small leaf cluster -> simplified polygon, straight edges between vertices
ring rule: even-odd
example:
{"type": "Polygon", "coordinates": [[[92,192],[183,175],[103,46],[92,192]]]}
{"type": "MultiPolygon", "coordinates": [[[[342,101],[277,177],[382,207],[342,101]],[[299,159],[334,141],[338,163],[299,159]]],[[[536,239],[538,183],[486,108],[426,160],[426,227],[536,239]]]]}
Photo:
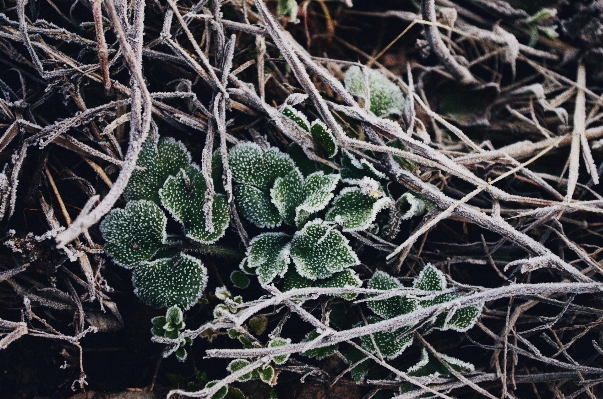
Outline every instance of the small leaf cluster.
{"type": "Polygon", "coordinates": [[[358,66],[352,66],[346,73],[344,79],[346,90],[352,94],[363,99],[365,103],[365,107],[378,117],[401,116],[405,100],[400,88],[379,71],[368,68],[361,68],[358,66]]]}
{"type": "Polygon", "coordinates": [[[207,272],[201,261],[177,249],[184,239],[199,244],[212,244],[224,235],[229,222],[229,211],[225,195],[215,194],[208,198],[208,186],[214,182],[207,182],[202,172],[191,160],[190,154],[182,143],[169,138],[162,138],[156,143],[149,139],[144,145],[137,160],[137,165],[124,192],[124,197],[128,202],[124,209],[115,209],[105,217],[100,226],[101,231],[106,241],[105,250],[117,264],[133,270],[133,281],[136,294],[146,303],[157,308],[177,306],[185,310],[195,304],[206,286],[207,272]],[[184,237],[168,238],[166,212],[181,226],[184,237]],[[211,210],[211,218],[200,210],[211,210]]]}
{"type": "Polygon", "coordinates": [[[183,361],[187,359],[187,352],[184,346],[193,342],[189,337],[186,337],[179,339],[185,326],[182,310],[177,306],[173,306],[168,308],[165,316],[160,316],[156,317],[151,320],[153,326],[151,330],[154,337],[167,338],[173,340],[178,340],[167,350],[171,353],[173,350],[178,360],[183,361]]]}

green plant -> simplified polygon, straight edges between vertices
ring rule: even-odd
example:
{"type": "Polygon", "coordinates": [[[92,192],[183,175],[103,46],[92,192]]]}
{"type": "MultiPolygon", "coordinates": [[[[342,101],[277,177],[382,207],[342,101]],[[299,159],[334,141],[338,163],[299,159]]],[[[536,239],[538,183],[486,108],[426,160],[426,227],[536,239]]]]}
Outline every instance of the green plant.
{"type": "Polygon", "coordinates": [[[346,90],[352,94],[363,99],[365,103],[365,107],[379,117],[397,116],[401,115],[405,100],[400,88],[393,83],[379,71],[364,67],[351,66],[346,73],[344,81],[346,90]]]}

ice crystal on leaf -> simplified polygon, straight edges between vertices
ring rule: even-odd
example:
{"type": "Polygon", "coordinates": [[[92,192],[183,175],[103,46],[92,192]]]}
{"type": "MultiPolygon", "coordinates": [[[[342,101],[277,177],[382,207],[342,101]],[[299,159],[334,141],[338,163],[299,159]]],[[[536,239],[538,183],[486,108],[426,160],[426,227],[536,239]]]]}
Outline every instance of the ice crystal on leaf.
{"type": "Polygon", "coordinates": [[[169,177],[160,191],[161,203],[171,214],[174,218],[184,226],[187,237],[205,244],[213,243],[223,236],[229,223],[229,211],[225,195],[213,195],[212,212],[212,230],[206,226],[206,216],[203,211],[206,200],[205,196],[207,185],[201,172],[193,165],[179,171],[177,175],[169,177]]]}
{"type": "Polygon", "coordinates": [[[425,291],[441,291],[447,288],[447,283],[445,278],[442,272],[437,269],[430,264],[427,264],[420,273],[418,277],[414,281],[413,287],[425,291]]]}
{"type": "Polygon", "coordinates": [[[325,208],[326,206],[333,197],[332,193],[336,186],[339,179],[339,175],[324,175],[323,172],[316,172],[309,175],[305,180],[297,168],[281,178],[277,178],[271,193],[272,202],[275,205],[284,221],[288,224],[300,227],[310,215],[325,208]]]}
{"type": "Polygon", "coordinates": [[[255,268],[261,283],[266,284],[270,283],[275,277],[285,275],[289,261],[290,243],[291,237],[282,233],[264,233],[254,238],[250,243],[246,260],[248,268],[255,268]]]}
{"type": "Polygon", "coordinates": [[[244,217],[259,227],[274,227],[280,225],[281,217],[276,207],[271,203],[270,190],[277,178],[285,176],[296,168],[289,156],[274,148],[264,151],[256,143],[240,143],[230,149],[228,157],[234,180],[239,183],[234,189],[237,208],[244,217]]]}
{"type": "Polygon", "coordinates": [[[207,279],[207,272],[200,260],[182,253],[172,258],[164,258],[144,263],[135,269],[133,275],[133,282],[136,294],[146,303],[157,308],[177,306],[184,310],[188,309],[196,303],[205,288],[207,279]]]}
{"type": "Polygon", "coordinates": [[[291,243],[290,255],[295,265],[297,272],[303,277],[313,280],[326,278],[351,266],[359,264],[358,258],[348,243],[348,240],[338,231],[318,218],[307,223],[304,228],[295,234],[291,243]]]}
{"type": "Polygon", "coordinates": [[[398,201],[401,205],[405,203],[409,205],[410,207],[401,217],[402,220],[407,220],[412,217],[419,216],[424,213],[427,207],[425,201],[409,192],[408,192],[399,197],[398,201]]]}
{"type": "Polygon", "coordinates": [[[437,360],[434,356],[429,354],[427,350],[423,347],[419,362],[407,370],[407,375],[414,377],[427,377],[450,376],[451,374],[449,367],[456,371],[465,373],[474,371],[475,369],[471,363],[465,362],[453,357],[438,353],[438,355],[443,361],[447,363],[448,367],[437,360]]]}
{"type": "MultiPolygon", "coordinates": [[[[374,340],[379,353],[386,358],[391,359],[395,358],[401,354],[406,348],[412,344],[413,340],[413,334],[405,334],[409,329],[409,327],[402,327],[402,328],[392,331],[377,332],[372,334],[372,340],[370,335],[365,335],[360,338],[361,343],[364,348],[373,353],[378,353],[372,341],[374,340]]],[[[373,324],[382,320],[375,316],[368,316],[367,319],[368,324],[373,324]]]]}
{"type": "Polygon", "coordinates": [[[338,148],[334,137],[331,131],[325,124],[318,120],[315,120],[310,127],[310,132],[314,140],[326,153],[328,158],[332,158],[337,154],[338,148]]]}
{"type": "Polygon", "coordinates": [[[136,166],[140,168],[135,170],[130,177],[128,184],[123,194],[124,198],[129,201],[134,200],[147,199],[159,204],[159,190],[170,175],[176,175],[180,169],[189,166],[191,162],[191,158],[189,153],[184,144],[171,138],[161,138],[156,146],[152,140],[148,140],[144,143],[139,155],[136,166]]]}
{"type": "Polygon", "coordinates": [[[357,66],[352,66],[345,74],[344,82],[347,91],[356,96],[363,98],[365,102],[370,104],[370,111],[379,117],[387,117],[391,115],[401,116],[405,100],[403,95],[401,89],[380,72],[369,68],[361,68],[357,66]]]}
{"type": "Polygon", "coordinates": [[[358,184],[366,177],[370,178],[376,181],[384,180],[387,178],[385,174],[379,171],[370,163],[363,158],[359,160],[351,153],[346,150],[342,150],[343,155],[342,160],[341,178],[343,182],[351,184],[358,184]]]}
{"type": "Polygon", "coordinates": [[[379,194],[373,195],[363,192],[362,188],[356,187],[349,187],[342,190],[337,198],[333,201],[333,205],[328,211],[325,219],[330,222],[334,222],[342,225],[344,232],[366,230],[375,219],[379,211],[391,205],[392,201],[387,197],[379,198],[379,194]]]}
{"type": "Polygon", "coordinates": [[[300,127],[304,130],[310,132],[310,124],[306,116],[302,113],[298,111],[290,105],[285,105],[281,111],[286,117],[290,119],[294,122],[300,127]]]}
{"type": "MultiPolygon", "coordinates": [[[[398,295],[385,299],[368,301],[368,307],[375,313],[383,318],[388,319],[417,310],[419,305],[417,300],[413,298],[409,298],[399,295],[398,295]]],[[[376,271],[368,284],[368,288],[386,291],[403,288],[402,284],[396,279],[381,271],[376,271]]]]}
{"type": "Polygon", "coordinates": [[[161,247],[166,238],[166,227],[167,219],[161,209],[153,202],[146,200],[130,201],[124,209],[114,209],[106,216],[100,225],[100,229],[106,242],[105,250],[117,264],[129,268],[134,267],[152,258],[161,247]]]}

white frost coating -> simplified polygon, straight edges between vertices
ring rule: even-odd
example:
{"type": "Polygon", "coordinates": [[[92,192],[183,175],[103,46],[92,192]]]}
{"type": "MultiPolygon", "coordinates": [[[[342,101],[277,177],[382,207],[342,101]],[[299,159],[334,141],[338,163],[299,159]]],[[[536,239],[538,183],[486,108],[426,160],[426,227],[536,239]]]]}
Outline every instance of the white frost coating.
{"type": "Polygon", "coordinates": [[[323,122],[319,120],[314,120],[310,126],[310,132],[315,142],[322,148],[326,151],[329,158],[335,156],[338,150],[338,146],[334,137],[331,131],[323,122]]]}
{"type": "Polygon", "coordinates": [[[413,287],[425,291],[441,291],[447,288],[447,282],[445,277],[443,273],[439,270],[428,263],[423,269],[413,283],[413,287]]]}
{"type": "Polygon", "coordinates": [[[378,117],[386,117],[392,115],[401,115],[405,100],[400,88],[392,82],[379,71],[368,68],[361,69],[357,66],[351,66],[345,75],[344,82],[347,91],[356,96],[363,98],[369,104],[370,110],[378,117]]]}
{"type": "Polygon", "coordinates": [[[290,260],[290,236],[282,233],[264,233],[255,237],[250,242],[247,252],[247,266],[250,268],[256,268],[259,279],[262,284],[268,284],[278,276],[283,277],[287,270],[290,260]]]}
{"type": "Polygon", "coordinates": [[[421,357],[418,363],[411,367],[407,369],[406,373],[409,374],[413,373],[417,371],[421,368],[427,365],[429,361],[428,353],[426,349],[422,347],[421,356],[421,357]]]}
{"type": "Polygon", "coordinates": [[[410,209],[404,213],[401,217],[402,220],[407,220],[412,217],[421,215],[426,209],[426,205],[424,201],[409,192],[407,192],[400,197],[399,201],[405,202],[410,205],[410,209]]]}
{"type": "Polygon", "coordinates": [[[308,132],[310,131],[310,124],[306,116],[302,113],[289,105],[282,106],[281,112],[288,118],[295,122],[299,126],[303,129],[308,132]]]}
{"type": "Polygon", "coordinates": [[[375,220],[379,212],[385,208],[392,206],[393,203],[389,197],[378,198],[373,195],[365,195],[360,187],[345,187],[335,199],[332,206],[327,212],[325,219],[331,222],[335,222],[342,225],[342,231],[347,232],[362,231],[367,229],[375,220]]]}
{"type": "Polygon", "coordinates": [[[349,184],[358,184],[365,177],[369,177],[379,181],[387,178],[385,174],[379,171],[369,162],[362,158],[359,160],[351,153],[343,148],[342,171],[341,170],[342,177],[342,181],[349,184]]]}

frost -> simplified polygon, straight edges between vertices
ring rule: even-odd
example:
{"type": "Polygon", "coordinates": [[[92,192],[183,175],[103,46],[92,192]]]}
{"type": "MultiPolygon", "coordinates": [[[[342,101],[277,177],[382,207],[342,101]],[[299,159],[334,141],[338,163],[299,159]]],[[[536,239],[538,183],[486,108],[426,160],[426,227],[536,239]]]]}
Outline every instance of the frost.
{"type": "Polygon", "coordinates": [[[176,176],[170,176],[159,193],[162,205],[169,211],[174,218],[184,226],[187,237],[205,244],[213,243],[223,236],[229,223],[229,211],[225,195],[213,195],[212,212],[212,219],[213,229],[209,229],[206,225],[206,215],[202,211],[206,202],[205,196],[207,185],[201,172],[194,165],[180,170],[176,176]]]}
{"type": "Polygon", "coordinates": [[[290,261],[289,257],[290,243],[290,236],[282,233],[264,233],[254,238],[250,243],[247,255],[247,266],[250,268],[256,268],[259,279],[262,284],[268,284],[275,278],[279,276],[283,277],[287,271],[287,267],[290,261]]]}
{"type": "Polygon", "coordinates": [[[363,178],[368,177],[376,181],[383,180],[387,178],[385,174],[377,170],[374,166],[364,159],[359,160],[347,150],[342,150],[343,155],[342,160],[341,178],[343,182],[351,184],[357,184],[361,182],[363,178]]]}
{"type": "Polygon", "coordinates": [[[283,291],[288,291],[294,289],[299,289],[311,287],[313,286],[314,281],[301,276],[296,272],[295,268],[290,268],[292,269],[288,270],[284,277],[283,286],[283,291]]]}
{"type": "Polygon", "coordinates": [[[461,308],[456,310],[450,315],[444,319],[444,322],[439,325],[436,321],[436,326],[443,330],[449,329],[460,332],[466,332],[474,326],[482,312],[483,304],[475,305],[461,308]]]}
{"type": "Polygon", "coordinates": [[[298,23],[299,21],[297,18],[298,9],[297,0],[278,0],[277,11],[279,19],[285,16],[290,17],[290,23],[298,23]]]}
{"type": "MultiPolygon", "coordinates": [[[[404,327],[397,330],[389,332],[388,331],[372,333],[372,338],[368,335],[360,337],[362,346],[369,351],[373,353],[378,353],[372,341],[374,340],[379,352],[383,356],[388,359],[393,359],[400,355],[406,348],[412,344],[414,335],[410,334],[403,335],[409,331],[409,327],[404,327]]],[[[382,320],[375,316],[368,316],[366,321],[370,324],[374,324],[382,320]]]]}
{"type": "Polygon", "coordinates": [[[273,367],[269,365],[265,365],[259,368],[258,368],[253,371],[253,376],[268,384],[272,386],[276,385],[276,375],[275,371],[273,367]]]}
{"type": "MultiPolygon", "coordinates": [[[[385,319],[389,319],[397,316],[415,311],[418,307],[418,301],[415,299],[409,298],[402,296],[393,296],[393,297],[381,300],[368,301],[368,307],[375,313],[385,319]]],[[[387,291],[402,288],[402,284],[396,279],[381,271],[374,272],[374,274],[368,284],[368,288],[387,291]]],[[[372,296],[366,296],[370,298],[372,296]]]]}
{"type": "MultiPolygon", "coordinates": [[[[335,353],[338,349],[338,344],[333,344],[335,345],[326,346],[318,348],[305,351],[301,353],[302,355],[314,358],[320,360],[329,356],[335,353]]],[[[320,335],[316,329],[307,334],[303,341],[304,342],[309,342],[319,337],[320,335]]]]}
{"type": "MultiPolygon", "coordinates": [[[[274,347],[283,346],[287,345],[291,343],[291,340],[289,339],[282,338],[278,337],[273,339],[269,341],[267,347],[274,347]]],[[[286,362],[288,359],[290,355],[289,354],[286,354],[282,355],[274,356],[273,361],[275,364],[280,365],[286,362]]]]}
{"type": "Polygon", "coordinates": [[[123,194],[124,198],[129,201],[132,200],[147,199],[159,204],[159,190],[170,175],[175,175],[182,168],[189,166],[191,162],[191,158],[189,153],[184,144],[171,138],[161,138],[156,146],[152,140],[148,140],[144,143],[139,155],[137,162],[137,167],[141,168],[134,171],[123,194]]]}
{"type": "Polygon", "coordinates": [[[237,208],[245,218],[260,227],[273,227],[281,224],[281,216],[270,200],[270,190],[277,178],[285,176],[292,171],[296,169],[294,163],[288,155],[281,153],[278,149],[272,148],[264,152],[259,146],[253,143],[240,143],[229,150],[229,164],[235,181],[239,183],[234,189],[237,208]]]}
{"type": "Polygon", "coordinates": [[[447,288],[447,283],[443,273],[428,263],[423,269],[415,280],[413,286],[414,288],[419,289],[425,291],[441,291],[447,288]]]}
{"type": "Polygon", "coordinates": [[[391,115],[401,116],[405,100],[400,88],[392,82],[379,71],[368,68],[361,68],[357,66],[352,66],[345,74],[344,82],[347,91],[356,96],[363,98],[369,107],[370,111],[379,117],[387,117],[391,115]]]}
{"type": "Polygon", "coordinates": [[[146,200],[130,201],[124,209],[114,209],[104,219],[100,225],[100,229],[106,242],[105,250],[117,264],[129,268],[134,267],[152,258],[162,246],[166,239],[166,227],[167,219],[161,209],[153,202],[146,200]]]}
{"type": "Polygon", "coordinates": [[[353,347],[349,347],[346,351],[342,353],[346,360],[348,364],[351,368],[350,373],[352,377],[355,381],[360,381],[365,377],[368,372],[370,362],[367,356],[361,351],[353,347]]]}
{"type": "Polygon", "coordinates": [[[426,210],[426,203],[421,199],[409,192],[407,192],[398,199],[398,203],[402,204],[407,203],[410,207],[401,217],[402,220],[407,220],[412,217],[419,216],[426,210]]]}
{"type": "Polygon", "coordinates": [[[319,219],[307,223],[304,228],[295,234],[291,243],[290,255],[296,267],[297,272],[303,277],[313,280],[326,278],[337,272],[341,271],[348,267],[360,264],[357,256],[349,245],[347,239],[339,232],[319,219]]]}
{"type": "Polygon", "coordinates": [[[294,122],[304,130],[310,132],[310,124],[306,116],[302,113],[298,111],[290,105],[286,105],[281,109],[283,114],[294,122]]]}
{"type": "MultiPolygon", "coordinates": [[[[362,286],[362,281],[354,271],[350,269],[343,270],[345,271],[337,273],[330,277],[326,279],[317,281],[317,287],[326,288],[357,288],[362,286]]],[[[356,298],[358,294],[350,293],[348,294],[337,295],[340,297],[347,300],[352,300],[356,298]]]]}
{"type": "Polygon", "coordinates": [[[207,278],[207,272],[200,260],[185,254],[180,254],[171,258],[164,258],[144,263],[135,269],[133,275],[134,292],[146,303],[157,308],[176,306],[186,310],[193,306],[201,296],[206,286],[207,278]]]}
{"type": "MultiPolygon", "coordinates": [[[[249,360],[243,359],[236,359],[232,361],[231,361],[227,367],[227,372],[228,370],[231,374],[242,369],[250,364],[249,360]]],[[[251,372],[249,373],[239,377],[237,380],[242,382],[251,380],[252,378],[252,374],[251,372]]]]}
{"type": "Polygon", "coordinates": [[[349,187],[342,190],[337,198],[333,201],[333,205],[328,211],[326,215],[326,221],[335,222],[341,224],[344,232],[358,231],[367,229],[375,219],[380,210],[392,205],[392,201],[387,197],[380,198],[375,195],[366,194],[362,192],[362,188],[354,187],[349,187]]]}
{"type": "MultiPolygon", "coordinates": [[[[228,386],[224,386],[218,390],[211,398],[212,399],[223,399],[227,395],[229,391],[229,387],[228,386]]],[[[218,380],[215,380],[208,382],[205,387],[209,389],[221,381],[218,380]]]]}
{"type": "Polygon", "coordinates": [[[280,212],[281,216],[286,223],[300,227],[310,215],[323,209],[333,197],[332,192],[335,188],[339,179],[339,175],[326,175],[322,172],[316,172],[309,175],[304,181],[303,177],[299,171],[295,169],[284,177],[277,179],[271,193],[272,202],[280,212]]]}
{"type": "MultiPolygon", "coordinates": [[[[423,347],[420,361],[406,371],[408,375],[414,377],[427,377],[450,376],[451,374],[450,370],[433,356],[429,354],[427,350],[423,347]]],[[[476,369],[471,363],[465,362],[453,357],[438,353],[438,355],[448,366],[454,370],[463,373],[472,372],[476,369]]]]}
{"type": "Polygon", "coordinates": [[[310,127],[310,132],[314,140],[326,153],[327,157],[331,158],[335,156],[338,150],[338,147],[335,140],[334,136],[330,130],[325,124],[318,120],[315,120],[310,127]]]}

